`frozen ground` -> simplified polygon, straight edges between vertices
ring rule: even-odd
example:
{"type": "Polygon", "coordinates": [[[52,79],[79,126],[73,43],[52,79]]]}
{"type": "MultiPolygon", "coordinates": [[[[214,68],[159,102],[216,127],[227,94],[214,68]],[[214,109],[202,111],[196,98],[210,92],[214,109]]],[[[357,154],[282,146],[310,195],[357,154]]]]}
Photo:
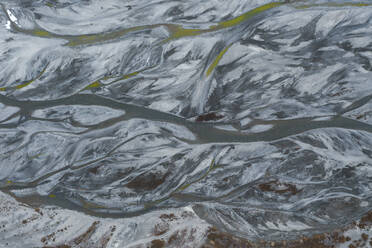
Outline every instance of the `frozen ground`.
{"type": "MultiPolygon", "coordinates": [[[[89,247],[98,240],[106,247],[152,246],[155,226],[160,223],[169,229],[160,239],[168,246],[185,246],[219,245],[215,238],[222,233],[250,240],[254,246],[263,239],[283,246],[282,240],[296,240],[345,228],[347,235],[362,239],[359,246],[369,243],[360,235],[371,232],[369,223],[362,228],[354,224],[372,210],[372,5],[367,1],[293,1],[233,0],[229,1],[89,0],[2,0],[0,15],[0,181],[1,197],[0,238],[4,247],[24,247],[25,243],[36,247],[63,245],[89,247]],[[190,238],[178,243],[168,242],[171,235],[184,230],[190,238]],[[42,239],[66,226],[70,227],[55,238],[42,239]],[[34,212],[35,207],[56,216],[57,220],[34,212]],[[75,242],[82,234],[84,242],[75,242]]],[[[351,241],[339,242],[333,238],[320,239],[324,245],[348,246],[351,241]]],[[[240,240],[239,246],[249,245],[240,240]]]]}

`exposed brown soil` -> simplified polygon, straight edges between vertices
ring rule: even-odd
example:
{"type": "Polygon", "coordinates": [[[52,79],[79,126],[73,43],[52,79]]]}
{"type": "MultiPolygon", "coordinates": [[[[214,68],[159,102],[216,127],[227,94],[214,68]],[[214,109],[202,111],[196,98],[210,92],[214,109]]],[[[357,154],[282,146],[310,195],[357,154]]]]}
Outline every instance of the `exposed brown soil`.
{"type": "Polygon", "coordinates": [[[177,217],[172,213],[170,214],[164,214],[160,215],[160,219],[165,220],[174,221],[172,220],[176,220],[179,218],[177,217]]]}
{"type": "Polygon", "coordinates": [[[227,247],[246,248],[252,248],[254,247],[248,240],[241,238],[236,237],[228,233],[221,232],[219,231],[215,228],[210,228],[207,235],[207,240],[206,244],[203,245],[202,248],[223,248],[227,247]]]}
{"type": "Polygon", "coordinates": [[[90,238],[91,236],[95,231],[97,227],[97,225],[100,223],[97,221],[95,221],[85,232],[73,240],[74,243],[78,245],[90,238]]]}
{"type": "Polygon", "coordinates": [[[100,244],[99,248],[103,248],[107,247],[108,244],[114,233],[116,229],[116,226],[112,226],[110,230],[105,233],[100,239],[98,243],[100,244]]]}
{"type": "Polygon", "coordinates": [[[366,233],[362,233],[360,239],[354,240],[344,234],[348,230],[355,228],[358,228],[366,230],[372,227],[372,211],[363,216],[359,222],[356,222],[342,229],[328,233],[316,234],[310,237],[302,237],[296,240],[278,241],[267,241],[263,240],[256,242],[252,242],[243,238],[233,236],[231,234],[222,232],[214,228],[210,228],[207,234],[207,240],[203,248],[213,248],[232,247],[241,248],[245,247],[250,248],[268,248],[272,247],[279,248],[334,248],[341,244],[348,242],[351,242],[348,247],[351,248],[357,248],[368,247],[368,244],[372,246],[372,239],[366,233]]]}
{"type": "Polygon", "coordinates": [[[272,181],[258,185],[261,191],[278,193],[279,194],[283,194],[288,193],[292,195],[294,195],[300,192],[302,190],[298,190],[296,186],[291,184],[286,183],[282,183],[277,180],[273,180],[275,181],[272,181]]]}
{"type": "Polygon", "coordinates": [[[151,243],[151,248],[161,248],[165,247],[165,241],[163,240],[156,239],[158,240],[153,240],[151,243]]]}
{"type": "Polygon", "coordinates": [[[35,212],[36,212],[42,216],[43,216],[43,214],[41,210],[39,209],[41,208],[35,208],[35,212]]]}
{"type": "Polygon", "coordinates": [[[359,227],[363,229],[369,225],[369,227],[372,223],[372,211],[369,212],[361,218],[359,225],[359,227]]]}
{"type": "MultiPolygon", "coordinates": [[[[90,239],[91,237],[96,231],[100,222],[96,221],[92,223],[92,224],[85,232],[69,241],[67,241],[62,244],[60,244],[52,246],[45,246],[42,248],[70,248],[74,247],[87,248],[103,248],[107,247],[108,244],[116,229],[116,226],[113,226],[104,234],[102,236],[98,241],[99,242],[94,242],[90,239]]],[[[52,234],[46,236],[41,239],[42,242],[46,245],[47,245],[48,241],[55,241],[56,233],[52,233],[52,234]]],[[[62,232],[66,230],[66,227],[65,229],[61,229],[56,232],[58,232],[62,231],[62,232]]]]}
{"type": "Polygon", "coordinates": [[[90,172],[93,174],[97,175],[98,173],[99,166],[95,166],[97,167],[90,168],[89,171],[90,172]]]}
{"type": "Polygon", "coordinates": [[[209,121],[213,121],[218,120],[223,118],[224,116],[216,114],[217,113],[206,113],[208,114],[200,115],[196,118],[197,123],[198,122],[209,121]]]}
{"type": "Polygon", "coordinates": [[[56,246],[45,246],[42,248],[71,248],[71,246],[67,245],[60,245],[56,246]]]}
{"type": "Polygon", "coordinates": [[[153,190],[159,186],[159,185],[163,184],[166,178],[169,174],[169,173],[162,175],[159,173],[147,172],[145,173],[140,175],[135,178],[126,185],[129,188],[137,190],[153,190]]]}
{"type": "MultiPolygon", "coordinates": [[[[355,228],[359,228],[362,230],[369,230],[372,225],[372,211],[363,216],[358,222],[355,222],[345,228],[326,233],[315,234],[310,237],[302,237],[296,240],[283,240],[277,241],[269,240],[251,241],[219,230],[215,228],[210,228],[206,234],[206,241],[202,248],[223,248],[227,247],[242,248],[329,248],[333,248],[350,241],[349,248],[356,248],[367,247],[369,243],[372,246],[372,240],[367,233],[362,233],[358,240],[352,240],[349,236],[345,235],[345,231],[355,228]]],[[[169,222],[179,220],[184,218],[188,218],[190,213],[177,216],[174,214],[163,214],[159,217],[161,222],[154,226],[154,236],[166,235],[153,240],[146,246],[151,248],[174,247],[183,247],[193,241],[196,233],[198,229],[193,228],[190,230],[185,229],[177,230],[172,233],[168,234],[170,230],[169,222]]],[[[92,244],[89,239],[96,230],[99,222],[94,222],[84,233],[70,241],[56,246],[44,246],[44,248],[69,248],[77,246],[83,248],[91,248],[106,247],[117,227],[112,226],[110,230],[102,236],[98,244],[92,244]]],[[[41,240],[45,243],[55,238],[56,233],[51,233],[41,240]]]]}

